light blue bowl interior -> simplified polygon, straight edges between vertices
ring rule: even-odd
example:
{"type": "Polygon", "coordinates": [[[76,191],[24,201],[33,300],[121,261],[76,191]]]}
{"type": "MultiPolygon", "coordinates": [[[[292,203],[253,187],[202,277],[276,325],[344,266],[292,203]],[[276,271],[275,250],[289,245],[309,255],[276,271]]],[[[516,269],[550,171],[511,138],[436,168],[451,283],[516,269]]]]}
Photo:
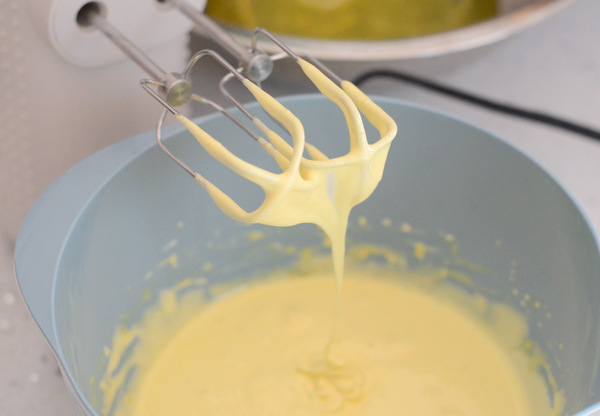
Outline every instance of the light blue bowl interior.
{"type": "MultiPolygon", "coordinates": [[[[496,299],[513,304],[528,317],[534,338],[555,365],[554,373],[567,398],[567,414],[573,414],[598,401],[600,258],[596,238],[582,213],[556,181],[525,156],[491,134],[456,119],[429,110],[381,98],[378,103],[397,121],[399,133],[391,148],[384,177],[374,195],[352,212],[348,244],[374,243],[407,252],[417,239],[440,250],[426,261],[438,265],[453,259],[440,232],[454,235],[461,257],[488,270],[480,273],[451,260],[449,266],[472,277],[475,286],[497,294],[496,299]],[[513,293],[515,288],[544,307],[533,308],[513,293]],[[399,231],[402,223],[422,231],[420,237],[399,231]],[[367,217],[370,227],[355,226],[359,217],[367,217]],[[383,218],[391,219],[392,227],[379,225],[383,218]]],[[[97,391],[89,381],[99,378],[103,348],[110,343],[116,326],[126,314],[133,321],[143,310],[145,290],[153,296],[187,277],[205,276],[211,282],[223,282],[293,264],[299,254],[273,250],[273,243],[300,248],[322,244],[322,234],[311,224],[285,229],[238,224],[221,213],[200,186],[155,146],[153,131],[97,153],[70,170],[42,196],[25,221],[17,245],[15,261],[20,287],[36,321],[53,347],[82,414],[98,415],[92,404],[97,391]],[[265,233],[265,239],[253,242],[244,237],[254,229],[265,233]],[[179,267],[165,265],[164,260],[176,253],[179,267]],[[210,273],[203,270],[208,261],[212,266],[210,273]]],[[[306,124],[307,140],[333,157],[345,152],[346,130],[341,114],[330,102],[314,95],[283,99],[283,103],[306,124]]],[[[164,132],[169,149],[252,208],[260,201],[261,193],[212,160],[181,127],[171,127],[164,132]]],[[[256,144],[223,116],[200,118],[199,123],[238,154],[254,163],[269,164],[256,144]]]]}

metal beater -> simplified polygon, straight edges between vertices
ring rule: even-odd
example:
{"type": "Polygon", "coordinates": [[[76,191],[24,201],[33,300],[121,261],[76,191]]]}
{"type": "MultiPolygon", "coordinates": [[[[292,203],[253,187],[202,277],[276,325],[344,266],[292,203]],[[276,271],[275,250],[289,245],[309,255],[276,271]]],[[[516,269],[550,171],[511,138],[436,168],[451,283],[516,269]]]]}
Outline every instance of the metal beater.
{"type": "MultiPolygon", "coordinates": [[[[87,10],[83,8],[78,17],[79,24],[96,27],[100,30],[153,78],[141,80],[142,87],[164,106],[157,128],[157,141],[162,150],[203,186],[223,211],[233,218],[245,222],[259,222],[271,225],[286,226],[309,222],[317,224],[330,236],[335,232],[324,222],[319,220],[310,198],[318,192],[320,200],[333,200],[332,195],[322,194],[330,191],[331,170],[340,169],[352,177],[347,177],[348,183],[364,183],[365,175],[375,177],[373,188],[381,178],[383,166],[375,170],[370,162],[379,157],[385,157],[397,130],[395,122],[378,106],[350,82],[342,80],[316,60],[300,57],[265,29],[258,28],[253,32],[251,48],[244,48],[236,42],[217,24],[182,0],[165,0],[191,19],[208,35],[238,59],[238,68],[235,67],[214,50],[206,49],[195,54],[181,73],[163,71],[110,24],[92,2],[87,10]],[[295,61],[313,84],[328,98],[340,107],[348,125],[350,137],[350,154],[330,159],[314,146],[306,142],[304,129],[299,119],[260,87],[261,82],[268,78],[273,68],[273,62],[286,57],[295,61]],[[168,112],[191,131],[203,147],[217,160],[240,175],[262,187],[266,196],[261,206],[252,212],[245,211],[218,188],[168,150],[162,140],[161,131],[168,112]],[[233,121],[257,142],[277,163],[283,172],[273,173],[252,165],[233,154],[207,133],[188,119],[177,108],[192,100],[209,105],[233,121]],[[258,129],[266,138],[256,134],[228,111],[208,98],[195,93],[189,77],[191,71],[203,57],[211,57],[228,71],[220,83],[220,90],[258,129]],[[292,138],[292,145],[254,116],[228,91],[227,84],[233,79],[239,80],[265,110],[292,138]],[[293,220],[272,217],[272,206],[281,203],[282,199],[296,198],[293,205],[299,209],[293,220]],[[367,140],[362,115],[379,131],[380,139],[369,145],[367,140]],[[272,42],[282,53],[267,55],[258,48],[259,36],[272,42]],[[347,168],[352,164],[361,166],[354,169],[347,168]],[[305,149],[311,159],[304,157],[305,149]]],[[[353,206],[367,198],[374,189],[367,190],[351,189],[353,206]]],[[[337,222],[345,222],[347,218],[340,218],[337,222]]]]}

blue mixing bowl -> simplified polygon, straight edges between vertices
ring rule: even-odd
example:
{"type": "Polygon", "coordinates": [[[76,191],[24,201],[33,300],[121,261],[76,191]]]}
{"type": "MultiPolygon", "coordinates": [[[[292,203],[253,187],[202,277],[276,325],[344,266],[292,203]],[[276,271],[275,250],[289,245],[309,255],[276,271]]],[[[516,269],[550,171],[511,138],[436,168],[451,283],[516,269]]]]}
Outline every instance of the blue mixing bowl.
{"type": "MultiPolygon", "coordinates": [[[[392,145],[384,177],[371,198],[353,210],[347,244],[375,243],[406,252],[416,235],[400,231],[400,224],[410,224],[425,244],[438,248],[439,258],[429,260],[469,274],[475,286],[522,311],[530,322],[531,334],[553,365],[555,378],[566,397],[566,414],[591,415],[600,400],[598,373],[600,342],[600,259],[598,241],[583,213],[559,184],[530,159],[490,133],[449,116],[396,101],[381,99],[376,101],[396,120],[400,132],[392,145]],[[465,270],[465,262],[453,262],[441,233],[455,237],[462,258],[482,267],[465,270]],[[527,307],[514,293],[515,285],[544,308],[527,307]],[[371,227],[355,226],[361,216],[367,219],[371,227]],[[550,311],[552,318],[536,325],[550,311]],[[383,218],[393,226],[379,226],[383,218]]],[[[59,179],[42,195],[24,221],[16,246],[15,266],[20,288],[31,313],[53,349],[81,415],[99,415],[97,386],[89,381],[102,377],[98,362],[123,316],[135,319],[160,291],[194,275],[210,262],[209,283],[223,283],[244,275],[252,275],[297,262],[298,253],[272,250],[273,245],[302,247],[321,245],[322,237],[313,225],[304,225],[285,229],[238,224],[220,212],[204,191],[157,147],[153,131],[116,144],[82,161],[59,179]],[[240,237],[258,229],[265,237],[252,242],[240,237]],[[177,255],[178,267],[159,267],[169,255],[177,255]],[[160,278],[147,279],[149,271],[160,278]]],[[[309,95],[281,100],[307,126],[307,139],[329,155],[337,155],[347,133],[340,111],[323,97],[309,95]]],[[[221,185],[248,208],[260,202],[262,194],[208,157],[183,127],[173,125],[163,131],[167,145],[186,162],[221,185]]],[[[261,148],[222,115],[212,115],[196,121],[251,163],[265,163],[261,148]]]]}

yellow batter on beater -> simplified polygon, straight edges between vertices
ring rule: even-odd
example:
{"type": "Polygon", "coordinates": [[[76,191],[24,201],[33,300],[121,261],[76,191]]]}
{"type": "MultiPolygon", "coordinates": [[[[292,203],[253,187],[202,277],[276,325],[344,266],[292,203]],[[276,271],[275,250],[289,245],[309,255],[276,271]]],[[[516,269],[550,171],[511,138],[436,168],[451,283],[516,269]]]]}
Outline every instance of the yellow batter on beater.
{"type": "MultiPolygon", "coordinates": [[[[351,208],[369,197],[381,178],[389,146],[397,131],[393,120],[349,82],[338,87],[313,66],[302,60],[298,63],[319,89],[342,108],[349,126],[351,146],[348,154],[331,160],[305,143],[302,125],[290,112],[252,83],[245,84],[265,109],[284,124],[294,140],[291,146],[257,120],[253,120],[268,138],[261,143],[282,169],[282,173],[271,173],[238,159],[213,138],[183,116],[178,117],[212,156],[264,189],[266,198],[258,209],[248,213],[201,175],[196,178],[225,213],[241,221],[286,226],[309,222],[320,226],[331,240],[335,278],[328,273],[268,280],[200,308],[180,332],[166,336],[169,332],[143,325],[118,332],[110,356],[107,377],[99,385],[104,390],[105,414],[109,411],[126,377],[117,375],[137,366],[137,373],[114,412],[114,416],[215,415],[248,416],[298,416],[341,415],[345,416],[420,415],[550,416],[561,410],[551,407],[542,377],[529,364],[521,348],[527,333],[525,322],[509,310],[497,309],[491,315],[513,333],[501,335],[454,305],[389,279],[381,279],[378,272],[349,274],[344,281],[343,304],[340,300],[343,272],[346,229],[351,208]],[[135,352],[120,364],[126,346],[138,337],[141,350],[150,350],[154,339],[158,344],[170,341],[154,354],[135,352]],[[362,124],[361,111],[380,132],[381,139],[369,145],[362,124]],[[332,332],[332,305],[335,298],[337,307],[332,332]],[[302,157],[305,148],[313,159],[302,157]]],[[[163,303],[158,314],[177,315],[178,306],[172,301],[163,303]]]]}
{"type": "Polygon", "coordinates": [[[291,226],[303,223],[312,223],[320,227],[332,241],[332,254],[337,281],[340,286],[343,270],[346,228],[351,209],[369,197],[381,179],[390,145],[397,132],[397,127],[393,119],[350,82],[343,81],[340,88],[313,65],[299,58],[298,63],[306,75],[325,96],[337,104],[344,113],[349,130],[350,150],[346,155],[330,159],[313,146],[306,142],[302,124],[291,112],[249,80],[245,80],[244,84],[266,111],[286,128],[292,137],[292,146],[256,118],[252,120],[268,139],[260,143],[282,168],[282,173],[274,173],[253,165],[235,156],[219,142],[182,114],[176,118],[192,133],[209,154],[243,177],[262,187],[266,196],[261,206],[252,212],[246,212],[228,196],[201,175],[196,173],[196,179],[206,190],[223,212],[239,221],[276,226],[291,226]],[[373,144],[368,144],[361,113],[376,127],[381,137],[373,144]],[[308,152],[312,159],[303,158],[304,150],[308,152]]]}

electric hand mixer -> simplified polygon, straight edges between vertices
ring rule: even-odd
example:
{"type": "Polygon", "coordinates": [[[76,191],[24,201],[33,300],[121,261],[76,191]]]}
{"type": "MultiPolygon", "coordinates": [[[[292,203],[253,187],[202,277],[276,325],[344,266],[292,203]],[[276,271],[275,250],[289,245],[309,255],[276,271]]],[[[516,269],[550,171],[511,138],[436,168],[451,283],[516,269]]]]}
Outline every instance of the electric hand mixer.
{"type": "Polygon", "coordinates": [[[172,4],[195,22],[208,30],[212,37],[239,57],[241,67],[238,71],[214,50],[203,50],[194,55],[181,75],[163,71],[112,26],[102,15],[102,8],[95,3],[90,3],[80,10],[76,19],[81,25],[97,27],[128,55],[157,80],[142,80],[142,86],[165,107],[158,124],[157,136],[159,145],[173,160],[194,177],[226,214],[239,221],[279,226],[289,226],[301,223],[313,223],[321,227],[334,243],[333,248],[336,268],[340,280],[343,267],[341,256],[344,250],[343,242],[350,210],[369,196],[381,178],[387,152],[397,130],[394,120],[350,82],[341,80],[316,60],[316,64],[329,74],[329,78],[314,65],[301,58],[266,30],[259,28],[255,30],[251,48],[247,50],[239,46],[219,27],[183,0],[169,0],[172,4]],[[349,128],[350,140],[350,152],[345,156],[330,159],[312,145],[306,143],[304,129],[299,119],[257,85],[269,76],[272,69],[272,60],[287,57],[294,60],[306,75],[323,94],[342,109],[349,128]],[[209,154],[238,174],[263,188],[266,195],[263,204],[252,212],[245,211],[225,193],[170,152],[161,140],[161,129],[168,111],[189,129],[209,154]],[[278,164],[282,173],[273,173],[244,161],[233,154],[212,137],[175,109],[191,100],[209,104],[232,120],[259,143],[278,164]],[[221,90],[252,122],[267,139],[257,136],[226,110],[209,99],[194,93],[188,77],[193,67],[205,56],[210,56],[226,68],[228,73],[220,83],[221,90]],[[252,94],[269,115],[292,136],[292,146],[248,110],[226,89],[227,82],[233,77],[237,78],[252,94]],[[282,50],[283,54],[270,57],[257,48],[258,35],[263,35],[282,50]],[[361,113],[376,127],[382,137],[373,144],[368,144],[361,113]],[[305,149],[312,159],[303,157],[305,149]]]}

